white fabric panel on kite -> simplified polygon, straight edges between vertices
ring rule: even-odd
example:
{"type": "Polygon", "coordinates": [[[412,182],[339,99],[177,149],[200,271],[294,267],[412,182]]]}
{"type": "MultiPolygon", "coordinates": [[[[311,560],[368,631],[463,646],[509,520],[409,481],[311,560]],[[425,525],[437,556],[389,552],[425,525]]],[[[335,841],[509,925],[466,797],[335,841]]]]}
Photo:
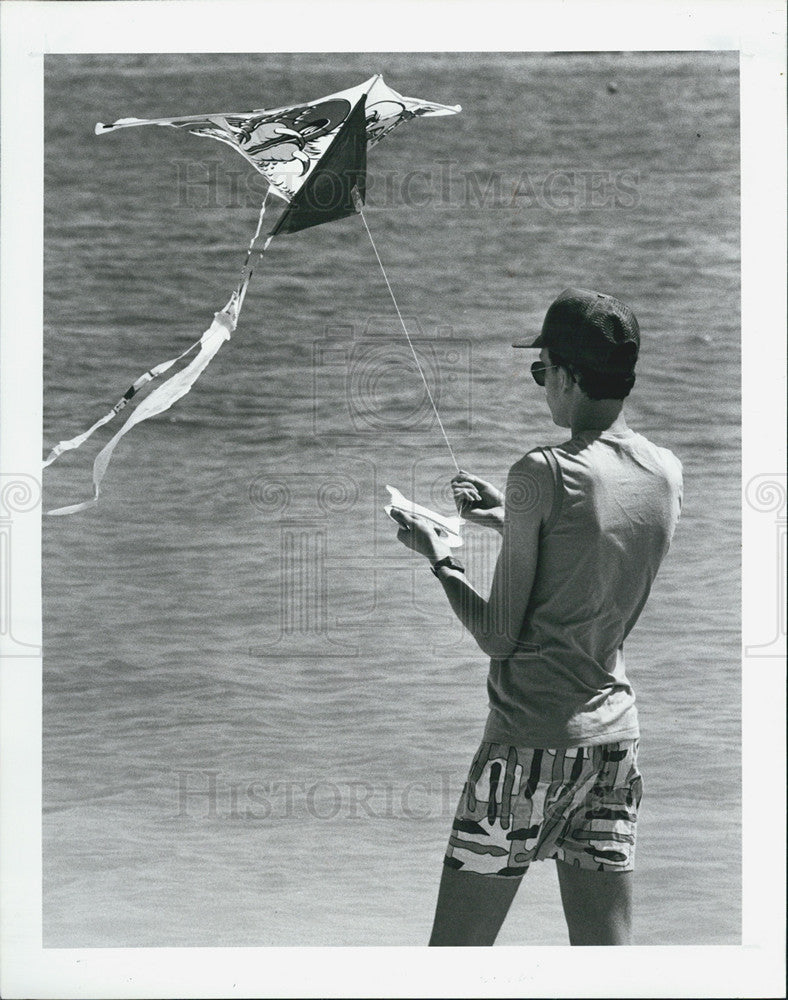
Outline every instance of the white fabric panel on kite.
{"type": "Polygon", "coordinates": [[[416,117],[453,115],[461,111],[460,105],[450,106],[401,95],[386,84],[378,74],[359,85],[310,102],[271,109],[261,108],[246,112],[222,112],[182,117],[150,119],[124,118],[110,124],[98,123],[95,127],[96,135],[123,128],[145,125],[171,126],[225,143],[241,154],[266,178],[274,192],[288,202],[304,184],[362,96],[366,96],[365,125],[368,146],[374,146],[400,124],[416,117]]]}

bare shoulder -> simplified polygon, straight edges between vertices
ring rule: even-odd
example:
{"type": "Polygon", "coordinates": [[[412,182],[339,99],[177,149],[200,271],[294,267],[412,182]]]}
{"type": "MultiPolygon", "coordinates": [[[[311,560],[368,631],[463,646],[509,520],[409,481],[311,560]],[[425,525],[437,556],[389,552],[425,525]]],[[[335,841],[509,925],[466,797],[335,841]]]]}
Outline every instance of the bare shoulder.
{"type": "Polygon", "coordinates": [[[542,521],[547,521],[552,510],[554,491],[553,474],[547,459],[541,450],[536,449],[527,453],[512,465],[508,475],[506,491],[506,512],[513,517],[526,517],[542,521]]]}

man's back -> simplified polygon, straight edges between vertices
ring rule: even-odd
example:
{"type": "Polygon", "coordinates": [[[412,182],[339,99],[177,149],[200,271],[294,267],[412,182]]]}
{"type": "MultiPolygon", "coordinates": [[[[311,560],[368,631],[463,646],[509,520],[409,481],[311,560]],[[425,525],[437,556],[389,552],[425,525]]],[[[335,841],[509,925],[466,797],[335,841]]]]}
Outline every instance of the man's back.
{"type": "Polygon", "coordinates": [[[627,428],[621,431],[586,431],[560,446],[542,449],[554,471],[555,491],[552,513],[540,536],[537,570],[516,652],[506,660],[492,660],[488,686],[491,710],[484,738],[524,746],[577,746],[638,737],[638,727],[633,692],[625,674],[622,644],[640,614],[661,561],[671,542],[681,505],[681,466],[675,456],[627,428]]]}
{"type": "Polygon", "coordinates": [[[634,856],[642,780],[637,764],[639,730],[632,689],[625,675],[622,645],[645,603],[657,569],[671,541],[681,506],[681,465],[675,457],[627,428],[622,405],[634,386],[641,333],[632,309],[612,295],[569,287],[550,305],[537,339],[512,345],[540,351],[530,370],[557,427],[572,428],[572,439],[560,446],[532,450],[510,469],[504,496],[484,481],[459,469],[451,484],[459,510],[471,520],[503,531],[502,547],[487,600],[473,587],[432,524],[402,513],[398,540],[429,559],[453,610],[491,660],[488,681],[490,712],[484,736],[468,772],[446,851],[430,945],[492,945],[523,877],[533,861],[555,860],[570,943],[581,945],[631,944],[634,856]]]}

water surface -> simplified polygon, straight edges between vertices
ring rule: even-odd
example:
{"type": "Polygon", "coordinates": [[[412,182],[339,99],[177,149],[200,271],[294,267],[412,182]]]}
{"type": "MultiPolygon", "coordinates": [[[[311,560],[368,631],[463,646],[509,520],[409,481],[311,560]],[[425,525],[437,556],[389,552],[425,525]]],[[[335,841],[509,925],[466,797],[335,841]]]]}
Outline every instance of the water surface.
{"type": "MultiPolygon", "coordinates": [[[[116,451],[97,510],[44,522],[44,939],[47,946],[418,944],[426,941],[450,818],[485,718],[485,659],[455,621],[426,566],[399,546],[381,508],[388,482],[434,506],[445,505],[452,469],[360,221],[352,218],[275,241],[250,289],[238,330],[191,393],[165,415],[135,429],[116,451]]],[[[677,453],[685,467],[685,509],[674,544],[626,652],[640,707],[645,795],[639,832],[637,938],[641,944],[737,944],[740,933],[739,387],[738,70],[735,54],[399,54],[390,55],[52,56],[46,60],[45,444],[80,431],[112,405],[134,377],[196,339],[232,290],[259,208],[260,183],[230,149],[166,129],[130,130],[96,139],[95,121],[283,105],[340,90],[380,71],[396,90],[464,108],[462,115],[407,124],[370,153],[367,219],[432,383],[450,439],[462,465],[501,484],[509,467],[528,447],[561,439],[511,339],[537,329],[552,297],[569,284],[605,289],[632,303],[643,329],[642,362],[629,409],[631,425],[677,453]]],[[[546,864],[529,872],[499,940],[502,944],[566,942],[554,871],[546,864]]],[[[46,507],[88,498],[91,460],[109,432],[46,472],[46,507]]],[[[471,532],[466,559],[479,586],[490,580],[496,538],[471,532]]]]}

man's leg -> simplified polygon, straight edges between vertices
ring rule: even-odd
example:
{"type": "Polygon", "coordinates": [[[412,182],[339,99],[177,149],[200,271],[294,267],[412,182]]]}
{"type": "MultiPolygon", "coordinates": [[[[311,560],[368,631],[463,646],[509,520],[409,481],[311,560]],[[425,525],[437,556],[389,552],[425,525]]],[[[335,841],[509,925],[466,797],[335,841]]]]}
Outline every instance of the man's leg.
{"type": "Polygon", "coordinates": [[[557,867],[563,907],[568,927],[571,945],[631,945],[632,871],[616,872],[604,872],[578,868],[558,860],[557,867]]]}
{"type": "Polygon", "coordinates": [[[475,872],[449,868],[444,866],[440,884],[430,946],[492,946],[506,916],[521,881],[521,877],[507,877],[484,875],[475,872]]]}

